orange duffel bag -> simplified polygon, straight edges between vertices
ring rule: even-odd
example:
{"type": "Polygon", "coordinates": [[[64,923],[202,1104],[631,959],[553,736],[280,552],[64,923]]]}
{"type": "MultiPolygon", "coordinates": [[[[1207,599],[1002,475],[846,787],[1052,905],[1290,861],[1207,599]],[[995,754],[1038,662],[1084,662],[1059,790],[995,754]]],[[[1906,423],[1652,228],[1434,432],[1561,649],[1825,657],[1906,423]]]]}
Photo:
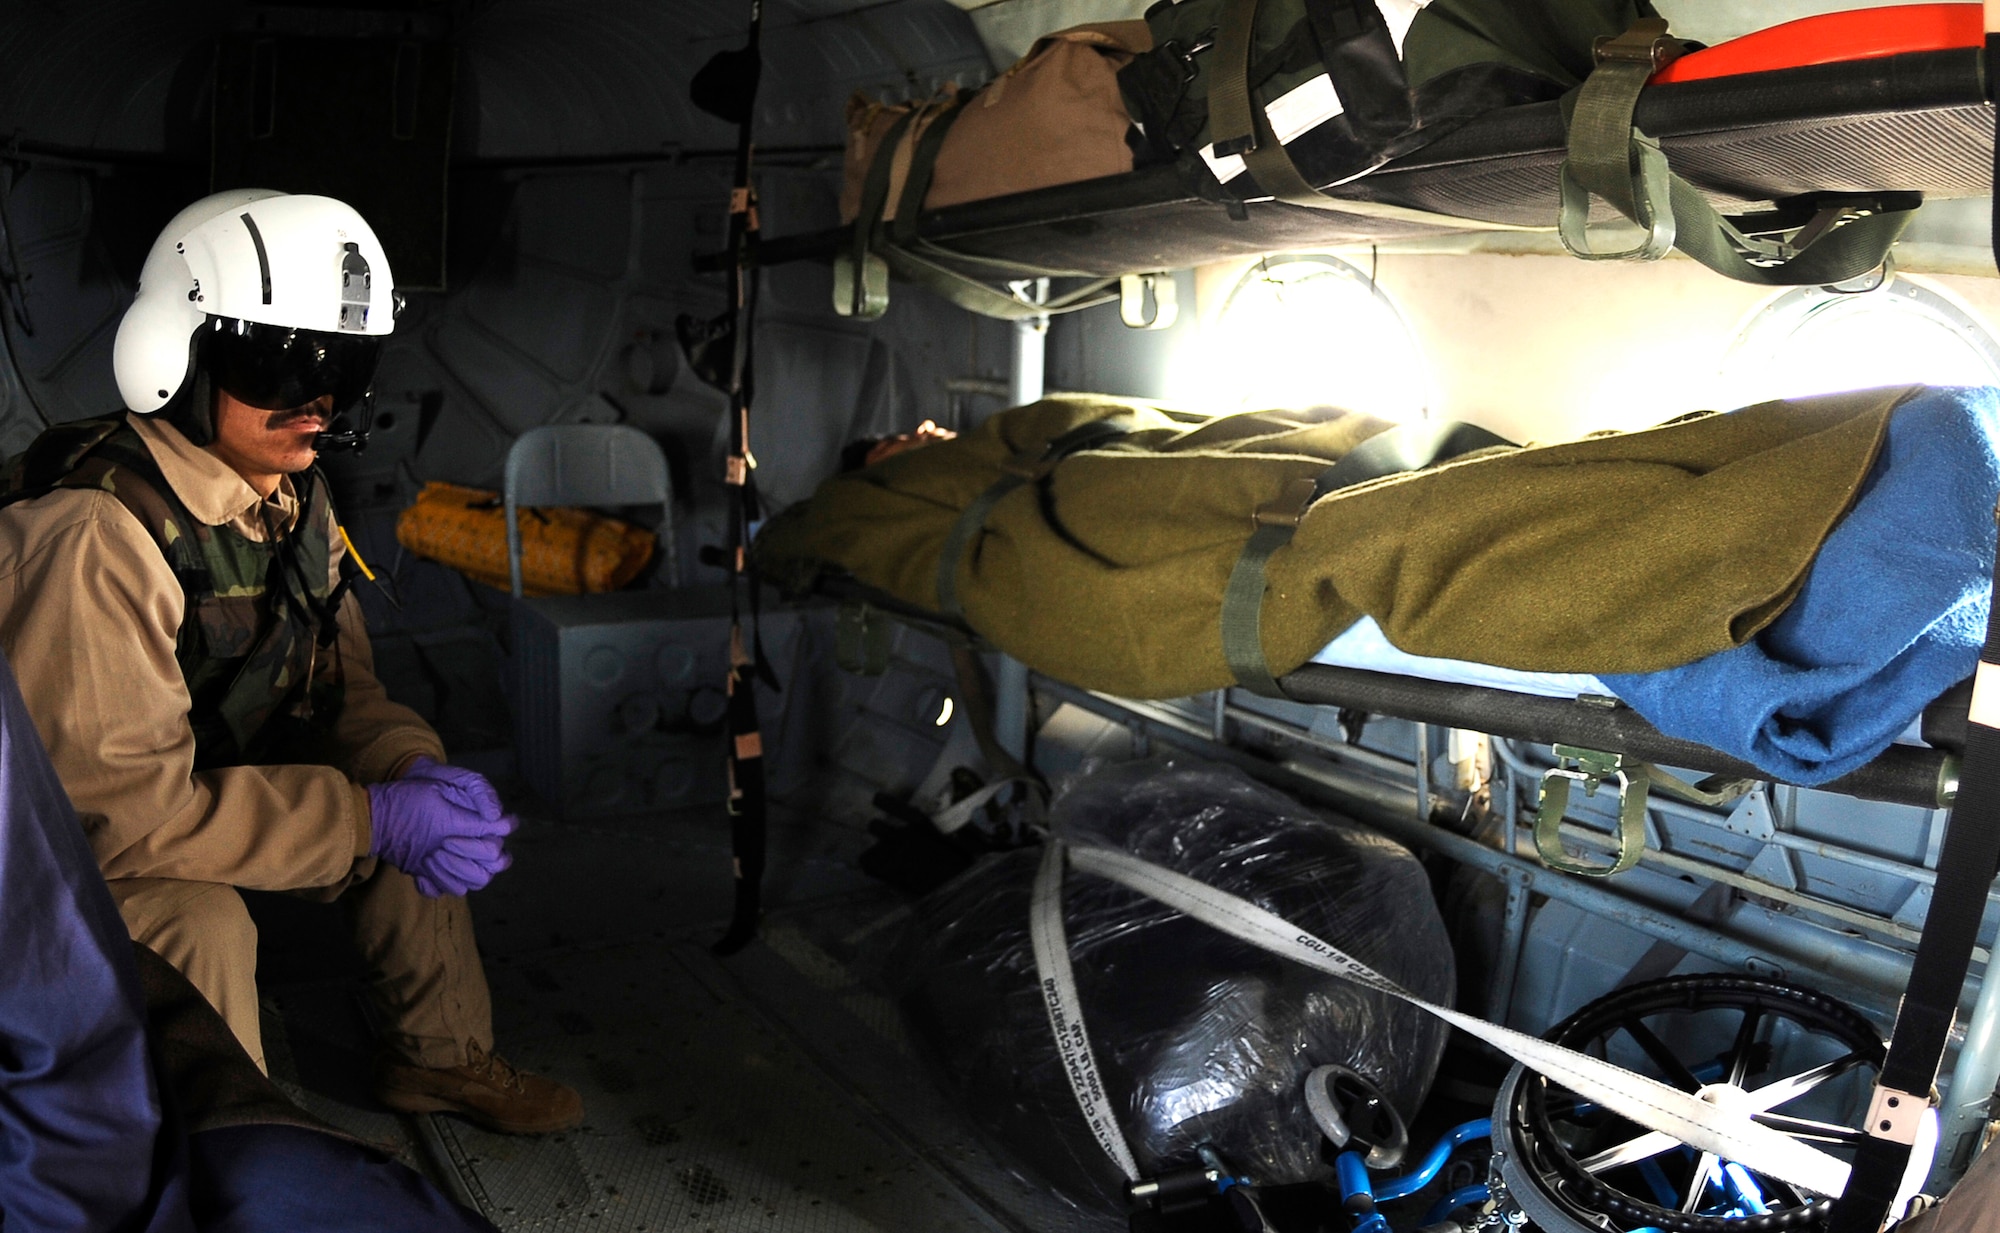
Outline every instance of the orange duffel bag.
{"type": "MultiPolygon", "coordinates": [[[[613,591],[632,581],[649,561],[657,543],[653,532],[586,510],[565,507],[519,508],[523,586],[527,596],[567,595],[613,591]]],[[[399,515],[396,530],[398,542],[410,551],[456,569],[477,581],[504,591],[511,587],[504,508],[499,493],[435,481],[426,484],[414,504],[399,515]]]]}

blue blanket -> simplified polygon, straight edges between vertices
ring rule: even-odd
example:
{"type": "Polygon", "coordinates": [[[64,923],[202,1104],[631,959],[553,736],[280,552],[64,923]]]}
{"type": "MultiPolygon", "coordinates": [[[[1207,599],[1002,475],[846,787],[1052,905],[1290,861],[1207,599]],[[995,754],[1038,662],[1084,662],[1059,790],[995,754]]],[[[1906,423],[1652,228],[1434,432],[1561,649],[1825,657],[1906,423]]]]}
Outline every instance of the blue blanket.
{"type": "Polygon", "coordinates": [[[2000,389],[1937,388],[1919,392],[1894,413],[1883,448],[1851,510],[1825,542],[1796,601],[1752,641],[1679,668],[1648,674],[1602,676],[1605,685],[1665,733],[1703,743],[1753,763],[1780,779],[1808,785],[1835,779],[1874,758],[1905,731],[1935,696],[1975,670],[1990,608],[1996,501],[2000,499],[2000,389]]]}

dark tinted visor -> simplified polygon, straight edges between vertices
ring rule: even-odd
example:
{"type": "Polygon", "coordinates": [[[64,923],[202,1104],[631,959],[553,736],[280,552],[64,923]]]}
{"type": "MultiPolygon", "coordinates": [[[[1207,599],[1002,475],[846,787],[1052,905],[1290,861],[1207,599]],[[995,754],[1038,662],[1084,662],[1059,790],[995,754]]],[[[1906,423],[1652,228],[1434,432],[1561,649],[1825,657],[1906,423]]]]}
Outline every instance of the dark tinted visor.
{"type": "Polygon", "coordinates": [[[285,410],[303,406],[325,395],[331,395],[335,413],[353,404],[367,390],[373,378],[381,349],[382,337],[331,333],[215,318],[206,332],[204,359],[213,384],[245,404],[264,410],[285,410]]]}

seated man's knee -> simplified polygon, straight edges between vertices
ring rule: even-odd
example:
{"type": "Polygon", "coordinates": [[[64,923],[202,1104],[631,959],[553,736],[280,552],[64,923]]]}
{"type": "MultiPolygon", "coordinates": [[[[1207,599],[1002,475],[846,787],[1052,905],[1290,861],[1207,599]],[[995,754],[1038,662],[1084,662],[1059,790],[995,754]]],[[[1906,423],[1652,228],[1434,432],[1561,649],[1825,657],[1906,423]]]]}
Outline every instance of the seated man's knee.
{"type": "Polygon", "coordinates": [[[109,885],[133,938],[149,947],[185,976],[222,1016],[260,1067],[263,1063],[255,981],[257,930],[240,895],[231,887],[219,884],[152,879],[113,880],[109,885]]]}

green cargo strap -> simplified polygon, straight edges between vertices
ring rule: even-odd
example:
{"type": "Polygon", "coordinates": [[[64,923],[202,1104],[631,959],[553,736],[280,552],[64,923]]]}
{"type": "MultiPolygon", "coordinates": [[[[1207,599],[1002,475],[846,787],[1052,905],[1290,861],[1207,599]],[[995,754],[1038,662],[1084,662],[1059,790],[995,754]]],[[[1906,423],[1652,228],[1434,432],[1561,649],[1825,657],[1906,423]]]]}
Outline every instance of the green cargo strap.
{"type": "Polygon", "coordinates": [[[863,602],[842,603],[838,611],[836,631],[836,663],[842,670],[868,676],[880,676],[887,670],[894,630],[888,615],[863,602]]]}
{"type": "Polygon", "coordinates": [[[1733,803],[1757,785],[1755,780],[1725,780],[1718,775],[1694,785],[1650,764],[1612,753],[1558,744],[1552,748],[1558,763],[1542,777],[1534,834],[1535,846],[1545,866],[1579,876],[1608,877],[1633,868],[1643,856],[1648,798],[1652,788],[1704,805],[1717,806],[1733,803]],[[1619,804],[1618,853],[1610,865],[1572,859],[1561,846],[1560,831],[1573,783],[1583,784],[1586,795],[1594,795],[1598,787],[1613,776],[1618,780],[1619,804]]]}
{"type": "Polygon", "coordinates": [[[1278,497],[1254,512],[1255,529],[1234,566],[1222,600],[1221,637],[1226,661],[1239,685],[1266,696],[1285,697],[1263,655],[1261,616],[1267,585],[1264,570],[1272,554],[1290,542],[1307,508],[1324,495],[1385,476],[1418,470],[1481,449],[1514,444],[1477,426],[1453,421],[1429,421],[1400,425],[1367,439],[1313,479],[1294,479],[1278,497]]]}
{"type": "Polygon", "coordinates": [[[1281,698],[1285,696],[1270,671],[1262,650],[1261,615],[1266,584],[1265,566],[1273,553],[1290,543],[1305,512],[1317,494],[1316,480],[1300,477],[1289,482],[1277,498],[1258,508],[1253,516],[1255,528],[1233,568],[1222,600],[1221,635],[1225,657],[1238,683],[1259,694],[1281,698]]]}
{"type": "Polygon", "coordinates": [[[993,691],[981,657],[968,644],[954,643],[950,652],[959,688],[959,701],[974,734],[975,740],[991,771],[1003,782],[1016,782],[1024,785],[1033,803],[1027,806],[1032,820],[1039,821],[1040,807],[1047,803],[1048,790],[1044,779],[1012,755],[999,742],[993,726],[995,706],[993,691]]]}
{"type": "Polygon", "coordinates": [[[1213,152],[1218,157],[1246,154],[1262,142],[1269,125],[1258,125],[1248,80],[1258,0],[1225,0],[1215,33],[1207,100],[1213,152]]]}
{"type": "Polygon", "coordinates": [[[1020,263],[968,257],[923,240],[917,234],[923,199],[928,195],[944,140],[973,95],[965,94],[948,104],[926,126],[914,146],[888,236],[877,236],[888,201],[894,161],[904,135],[924,109],[919,107],[899,118],[887,133],[869,166],[847,253],[835,258],[835,310],[862,320],[879,319],[887,309],[889,275],[917,284],[968,311],[1000,320],[1027,320],[1091,308],[1116,298],[1116,278],[1097,278],[1044,304],[1028,304],[1009,293],[940,263],[931,256],[996,265],[1011,277],[1075,277],[1076,271],[1038,269],[1020,263]]]}
{"type": "Polygon", "coordinates": [[[843,315],[868,320],[878,319],[887,308],[886,294],[876,297],[869,294],[872,282],[879,286],[886,281],[886,268],[881,257],[871,251],[871,242],[887,203],[894,160],[903,136],[923,108],[920,104],[898,118],[887,131],[876,151],[865,176],[858,211],[853,221],[849,252],[837,260],[847,263],[846,297],[836,296],[835,308],[843,315]],[[869,274],[880,271],[879,278],[871,279],[869,274]]]}
{"type": "Polygon", "coordinates": [[[913,148],[891,231],[894,243],[899,246],[907,245],[916,238],[918,220],[935,174],[938,159],[944,140],[972,97],[971,92],[965,92],[947,106],[925,129],[913,148]]]}
{"type": "Polygon", "coordinates": [[[964,615],[958,592],[957,575],[967,548],[999,501],[1021,485],[1044,478],[1065,457],[1129,433],[1133,427],[1130,416],[1116,415],[1082,424],[1050,440],[1040,451],[1018,453],[1001,465],[1005,475],[989,487],[961,512],[940,551],[936,584],[939,613],[962,622],[964,615]]]}
{"type": "Polygon", "coordinates": [[[1796,229],[1788,241],[1748,233],[1718,213],[1699,190],[1672,170],[1659,143],[1634,126],[1637,103],[1651,76],[1680,54],[1683,44],[1667,35],[1666,21],[1651,17],[1637,22],[1624,34],[1597,43],[1597,67],[1579,89],[1565,99],[1569,154],[1560,170],[1559,236],[1570,253],[1587,260],[1658,260],[1675,247],[1711,270],[1738,281],[1775,286],[1836,284],[1858,278],[1881,266],[1923,199],[1917,193],[1825,194],[1808,199],[1813,213],[1783,229],[1796,229]],[[1631,248],[1604,252],[1593,248],[1587,231],[1591,196],[1599,196],[1646,232],[1631,248]]]}
{"type": "MultiPolygon", "coordinates": [[[[1562,167],[1564,212],[1560,230],[1566,245],[1574,238],[1576,189],[1603,198],[1623,215],[1647,231],[1646,239],[1633,249],[1612,253],[1581,252],[1577,255],[1609,259],[1659,259],[1673,248],[1676,228],[1671,206],[1661,194],[1668,175],[1660,148],[1633,127],[1637,102],[1652,75],[1680,56],[1683,44],[1668,35],[1665,19],[1644,17],[1616,38],[1600,41],[1595,50],[1596,67],[1575,94],[1569,119],[1569,155],[1562,167]]],[[[1588,196],[1581,198],[1587,219],[1588,196]]]]}
{"type": "MultiPolygon", "coordinates": [[[[918,285],[973,313],[1001,320],[1020,321],[1073,312],[1118,299],[1118,277],[1096,279],[1043,304],[1028,303],[975,278],[946,267],[910,249],[891,246],[882,249],[882,256],[897,277],[918,285]]],[[[923,248],[935,252],[946,252],[937,246],[924,243],[923,248]]]]}

